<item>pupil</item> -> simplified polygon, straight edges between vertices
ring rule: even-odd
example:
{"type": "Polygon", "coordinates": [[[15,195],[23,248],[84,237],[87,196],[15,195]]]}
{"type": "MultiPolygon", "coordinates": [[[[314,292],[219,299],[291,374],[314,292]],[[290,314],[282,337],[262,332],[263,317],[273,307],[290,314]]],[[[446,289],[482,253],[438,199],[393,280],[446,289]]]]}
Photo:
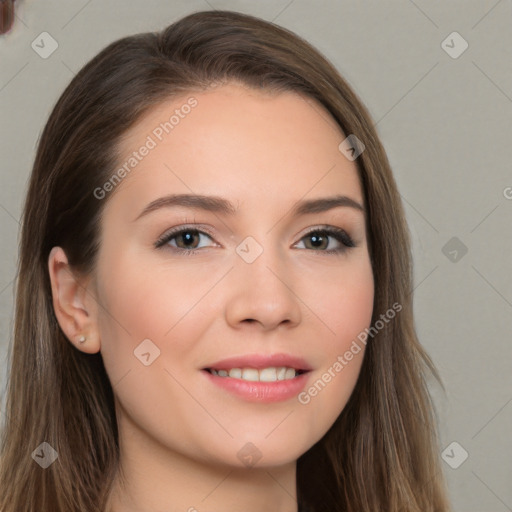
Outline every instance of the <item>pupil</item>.
{"type": "Polygon", "coordinates": [[[311,235],[311,239],[313,244],[313,246],[318,247],[322,245],[322,236],[316,235],[311,235]]]}
{"type": "Polygon", "coordinates": [[[187,232],[182,233],[182,241],[183,239],[186,246],[187,244],[187,242],[193,242],[193,238],[194,236],[191,231],[187,231],[187,232]]]}

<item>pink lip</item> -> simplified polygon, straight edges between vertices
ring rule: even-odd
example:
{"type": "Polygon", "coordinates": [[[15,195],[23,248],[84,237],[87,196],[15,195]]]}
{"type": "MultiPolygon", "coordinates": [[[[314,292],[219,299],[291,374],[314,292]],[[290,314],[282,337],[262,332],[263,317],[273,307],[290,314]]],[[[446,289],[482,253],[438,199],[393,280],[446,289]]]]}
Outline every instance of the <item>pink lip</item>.
{"type": "Polygon", "coordinates": [[[228,358],[213,363],[204,368],[219,370],[228,370],[234,368],[247,368],[262,369],[270,367],[285,367],[308,371],[313,368],[302,358],[282,353],[268,355],[258,354],[253,354],[228,358]]]}
{"type": "Polygon", "coordinates": [[[299,375],[295,378],[281,381],[272,382],[246,381],[241,379],[226,377],[211,374],[207,369],[200,372],[214,384],[248,401],[255,402],[266,403],[282,401],[295,397],[304,389],[306,382],[309,376],[309,372],[299,375]]]}

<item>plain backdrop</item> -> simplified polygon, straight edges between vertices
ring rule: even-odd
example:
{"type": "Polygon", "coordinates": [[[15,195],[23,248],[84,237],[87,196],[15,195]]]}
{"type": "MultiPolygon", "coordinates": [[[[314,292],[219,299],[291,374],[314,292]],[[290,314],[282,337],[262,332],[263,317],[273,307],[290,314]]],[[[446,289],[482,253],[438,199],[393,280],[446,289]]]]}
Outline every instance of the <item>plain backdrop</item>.
{"type": "Polygon", "coordinates": [[[74,74],[110,41],[138,32],[159,30],[186,14],[201,10],[229,9],[258,16],[283,26],[305,38],[329,58],[368,107],[392,165],[404,203],[413,243],[415,287],[414,298],[415,320],[419,337],[439,370],[447,391],[445,396],[437,385],[431,388],[440,417],[443,466],[455,512],[500,512],[512,509],[512,343],[512,235],[512,1],[454,1],[396,0],[392,1],[296,0],[233,1],[227,0],[149,0],[130,2],[122,0],[17,0],[16,22],[11,33],[0,37],[0,233],[0,362],[1,410],[3,415],[8,350],[13,328],[13,280],[15,276],[20,213],[37,142],[52,107],[74,74]],[[49,57],[32,49],[44,37],[46,51],[57,48],[49,57]]]}

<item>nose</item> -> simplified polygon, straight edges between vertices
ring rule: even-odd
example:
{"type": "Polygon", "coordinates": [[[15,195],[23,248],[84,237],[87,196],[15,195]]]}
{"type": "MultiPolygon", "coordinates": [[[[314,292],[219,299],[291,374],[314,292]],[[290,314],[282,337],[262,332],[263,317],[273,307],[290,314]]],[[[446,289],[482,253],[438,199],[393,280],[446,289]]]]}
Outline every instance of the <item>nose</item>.
{"type": "Polygon", "coordinates": [[[298,325],[301,320],[301,301],[294,289],[295,279],[293,269],[286,268],[286,262],[274,251],[266,249],[251,264],[237,257],[234,268],[230,273],[227,289],[228,296],[225,313],[227,322],[233,327],[238,329],[244,325],[253,324],[266,331],[275,329],[282,325],[290,327],[298,325]]]}

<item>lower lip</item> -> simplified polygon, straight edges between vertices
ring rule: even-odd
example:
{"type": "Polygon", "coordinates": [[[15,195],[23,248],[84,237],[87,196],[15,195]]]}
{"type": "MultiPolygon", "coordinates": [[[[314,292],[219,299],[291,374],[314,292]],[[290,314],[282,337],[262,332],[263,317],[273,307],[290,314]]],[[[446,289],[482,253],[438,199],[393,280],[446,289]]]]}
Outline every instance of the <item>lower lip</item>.
{"type": "Polygon", "coordinates": [[[202,371],[212,383],[246,400],[256,402],[266,403],[283,401],[295,397],[304,389],[309,372],[304,373],[292,379],[272,382],[248,381],[240,379],[228,377],[222,377],[211,374],[208,370],[202,371]]]}

